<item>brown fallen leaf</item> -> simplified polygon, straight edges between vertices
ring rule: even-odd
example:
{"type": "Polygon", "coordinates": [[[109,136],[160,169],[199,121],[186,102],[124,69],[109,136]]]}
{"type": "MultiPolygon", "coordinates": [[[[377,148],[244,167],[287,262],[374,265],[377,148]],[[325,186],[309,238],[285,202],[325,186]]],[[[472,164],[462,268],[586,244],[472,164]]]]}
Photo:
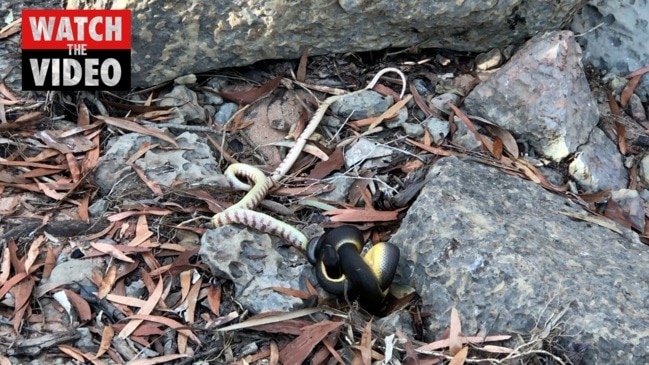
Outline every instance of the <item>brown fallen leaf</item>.
{"type": "Polygon", "coordinates": [[[116,280],[117,270],[117,265],[111,265],[107,271],[106,275],[102,279],[99,285],[97,297],[100,299],[104,299],[111,291],[116,280]]]}
{"type": "MultiPolygon", "coordinates": [[[[461,336],[460,339],[462,342],[462,344],[480,344],[488,342],[496,342],[505,341],[511,339],[511,336],[507,335],[496,335],[492,336],[477,336],[467,337],[461,336]]],[[[430,351],[437,351],[449,347],[450,342],[449,339],[442,339],[416,348],[416,351],[424,353],[430,351]]]]}
{"type": "Polygon", "coordinates": [[[273,286],[270,288],[277,292],[305,300],[310,298],[311,294],[307,292],[289,288],[274,286],[273,286]]]}
{"type": "Polygon", "coordinates": [[[126,119],[106,116],[96,115],[94,117],[106,123],[115,127],[127,130],[133,132],[154,137],[170,143],[179,149],[179,146],[173,137],[168,136],[163,132],[159,130],[153,128],[149,128],[145,127],[133,122],[126,119]]]}
{"type": "Polygon", "coordinates": [[[88,302],[84,299],[78,294],[68,289],[63,290],[69,301],[75,309],[81,321],[86,322],[92,320],[92,313],[88,302]]]}
{"type": "Polygon", "coordinates": [[[637,227],[634,225],[630,215],[612,198],[608,200],[604,213],[604,216],[614,221],[627,228],[636,228],[637,230],[642,232],[645,227],[637,227]]]}
{"type": "Polygon", "coordinates": [[[221,297],[222,291],[220,283],[216,282],[211,284],[208,288],[207,293],[208,305],[212,313],[217,316],[220,316],[220,311],[221,297]]]}
{"type": "Polygon", "coordinates": [[[345,209],[334,209],[323,212],[324,215],[330,216],[331,222],[346,222],[350,223],[357,222],[378,222],[393,221],[398,219],[398,211],[383,211],[369,210],[354,208],[349,208],[345,209]]]}
{"type": "MultiPolygon", "coordinates": [[[[149,293],[149,297],[144,305],[138,311],[138,315],[149,315],[155,308],[159,300],[162,296],[164,286],[163,285],[163,281],[159,280],[157,285],[154,291],[149,293]]],[[[131,319],[131,321],[122,329],[118,335],[120,338],[125,339],[131,335],[132,333],[143,321],[142,319],[131,319]]]]}
{"type": "Polygon", "coordinates": [[[222,97],[229,100],[243,105],[252,103],[263,96],[273,91],[280,83],[282,77],[278,76],[269,81],[265,84],[259,87],[255,87],[245,91],[235,92],[218,92],[217,94],[222,97]]]}
{"type": "Polygon", "coordinates": [[[449,363],[449,365],[464,365],[468,355],[468,347],[464,347],[454,355],[452,360],[449,363]]]}
{"type": "Polygon", "coordinates": [[[305,82],[306,78],[307,66],[308,56],[308,52],[306,48],[305,47],[302,51],[296,74],[296,80],[300,82],[305,82]]]}
{"type": "Polygon", "coordinates": [[[96,242],[89,244],[98,251],[104,254],[107,254],[113,257],[122,261],[133,263],[134,261],[127,256],[114,245],[104,243],[96,242]]]}
{"type": "Polygon", "coordinates": [[[360,342],[360,350],[362,361],[364,365],[372,365],[372,327],[371,329],[372,319],[366,325],[362,334],[360,342]]]}
{"type": "Polygon", "coordinates": [[[459,317],[459,313],[454,306],[451,311],[450,323],[449,336],[449,354],[453,356],[459,352],[462,348],[461,331],[461,321],[459,317]]]}
{"type": "Polygon", "coordinates": [[[128,317],[127,319],[133,320],[137,320],[148,321],[162,324],[175,330],[188,336],[192,341],[198,345],[201,345],[201,342],[197,336],[189,329],[184,325],[172,319],[160,316],[139,314],[135,314],[128,317]]]}
{"type": "Polygon", "coordinates": [[[332,331],[343,325],[343,322],[334,322],[326,320],[303,328],[302,333],[281,350],[279,358],[281,363],[286,364],[299,364],[303,363],[318,343],[319,343],[332,331]]]}
{"type": "Polygon", "coordinates": [[[620,104],[623,106],[627,106],[630,99],[642,78],[644,76],[641,74],[639,75],[633,76],[625,86],[622,91],[620,95],[620,104]]]}

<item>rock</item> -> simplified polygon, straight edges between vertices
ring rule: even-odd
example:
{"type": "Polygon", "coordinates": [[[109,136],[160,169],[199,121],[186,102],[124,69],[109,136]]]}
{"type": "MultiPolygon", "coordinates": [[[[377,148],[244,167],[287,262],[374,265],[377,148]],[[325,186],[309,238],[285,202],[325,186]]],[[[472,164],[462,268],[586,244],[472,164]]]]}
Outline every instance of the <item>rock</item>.
{"type": "Polygon", "coordinates": [[[503,60],[503,56],[499,48],[494,48],[488,52],[479,54],[475,60],[476,68],[481,71],[485,71],[500,66],[503,60]]]}
{"type": "Polygon", "coordinates": [[[598,225],[575,219],[561,213],[588,214],[575,204],[528,181],[508,175],[497,169],[477,163],[451,157],[442,159],[432,166],[428,174],[428,183],[408,212],[397,232],[389,241],[401,248],[401,259],[396,282],[413,286],[421,296],[425,311],[434,313],[429,330],[433,336],[440,334],[448,324],[451,307],[456,307],[462,320],[462,332],[481,336],[489,334],[522,334],[525,338],[538,326],[542,327],[551,316],[559,322],[572,345],[584,348],[582,364],[636,364],[649,362],[649,314],[645,309],[649,298],[645,287],[649,277],[649,250],[632,231],[620,227],[622,235],[598,225]]]}
{"type": "Polygon", "coordinates": [[[649,186],[649,154],[645,154],[640,161],[639,168],[639,177],[641,178],[641,182],[646,186],[649,186]]]}
{"type": "Polygon", "coordinates": [[[621,190],[612,191],[611,198],[627,213],[628,213],[635,228],[643,232],[645,225],[645,214],[640,195],[637,190],[625,189],[619,189],[621,190]]]}
{"type": "MultiPolygon", "coordinates": [[[[606,70],[621,75],[626,75],[631,72],[646,66],[646,62],[649,57],[649,22],[647,21],[649,12],[649,2],[645,1],[627,0],[609,1],[601,0],[590,0],[574,17],[571,26],[574,32],[581,34],[578,40],[584,49],[584,60],[592,64],[597,68],[606,70]]],[[[636,91],[643,101],[647,101],[649,94],[649,74],[645,74],[643,81],[636,91]]]]}
{"type": "Polygon", "coordinates": [[[424,123],[431,136],[432,139],[435,144],[440,144],[446,137],[450,132],[450,122],[434,117],[430,117],[424,121],[424,123]]]}
{"type": "Polygon", "coordinates": [[[520,142],[527,141],[539,153],[557,162],[574,152],[578,146],[586,142],[590,132],[598,122],[598,112],[580,61],[581,53],[572,33],[566,31],[550,33],[534,37],[512,57],[510,61],[488,79],[477,86],[468,96],[465,101],[465,107],[468,113],[483,117],[512,132],[520,142]]]}
{"type": "Polygon", "coordinates": [[[437,111],[441,111],[446,114],[451,114],[452,110],[448,104],[449,101],[452,104],[457,105],[460,100],[460,96],[456,94],[452,93],[445,93],[435,97],[430,100],[430,106],[437,110],[437,111]]]}
{"type": "MultiPolygon", "coordinates": [[[[540,31],[560,29],[576,10],[583,5],[583,0],[562,0],[547,2],[528,0],[506,0],[495,2],[468,0],[460,2],[454,0],[397,2],[384,0],[368,3],[355,0],[344,0],[333,2],[292,2],[257,0],[234,2],[228,0],[198,1],[189,6],[185,3],[171,3],[161,0],[149,0],[144,7],[138,0],[124,0],[112,5],[132,10],[132,86],[148,86],[185,74],[221,68],[249,65],[261,60],[274,59],[298,59],[304,46],[309,50],[309,56],[408,47],[416,44],[426,48],[453,48],[458,50],[482,52],[493,48],[521,42],[540,31]]],[[[67,2],[68,8],[94,8],[101,5],[91,1],[71,0],[67,2]]],[[[19,14],[21,6],[17,4],[15,14],[19,14]]]]}
{"type": "Polygon", "coordinates": [[[350,95],[346,97],[339,99],[330,106],[331,112],[344,119],[354,120],[358,120],[381,115],[384,112],[394,103],[391,97],[384,97],[380,94],[372,90],[368,90],[357,94],[350,95]]]}
{"type": "Polygon", "coordinates": [[[203,185],[225,188],[229,187],[229,183],[218,169],[218,164],[209,146],[197,134],[186,132],[176,138],[176,142],[180,145],[180,149],[168,150],[154,149],[150,150],[141,158],[135,161],[135,165],[143,169],[147,177],[163,187],[171,187],[183,182],[188,185],[194,186],[203,185]]]}
{"type": "Polygon", "coordinates": [[[417,91],[422,97],[426,97],[427,95],[431,93],[426,82],[424,80],[420,79],[414,79],[412,82],[413,86],[415,87],[417,91]]]}
{"type": "MultiPolygon", "coordinates": [[[[143,169],[148,177],[164,187],[169,187],[176,182],[183,181],[193,185],[200,184],[207,184],[218,187],[230,187],[225,178],[218,170],[216,160],[207,144],[195,134],[187,132],[175,138],[181,149],[152,149],[134,163],[143,169]]],[[[111,194],[121,196],[127,192],[132,199],[141,194],[150,197],[151,192],[133,172],[132,168],[126,161],[145,143],[152,143],[158,139],[134,133],[130,133],[111,139],[112,145],[101,158],[94,173],[95,181],[104,195],[111,194]]]]}
{"type": "Polygon", "coordinates": [[[172,91],[164,95],[158,103],[158,105],[166,107],[176,107],[182,124],[191,121],[196,120],[205,122],[206,118],[204,109],[199,105],[196,93],[188,88],[184,85],[175,85],[172,91]]]}
{"type": "Polygon", "coordinates": [[[334,186],[334,190],[317,195],[321,199],[337,202],[347,202],[347,198],[349,190],[355,179],[342,173],[336,172],[332,176],[325,179],[325,182],[334,186]]]}
{"type": "Polygon", "coordinates": [[[606,189],[611,189],[613,190],[625,188],[628,184],[628,173],[624,166],[622,157],[618,150],[617,146],[609,139],[601,129],[595,128],[592,132],[588,143],[579,147],[574,159],[569,165],[569,173],[578,183],[585,192],[593,192],[606,189]]]}
{"type": "Polygon", "coordinates": [[[96,199],[88,208],[89,215],[94,218],[101,217],[107,210],[109,206],[109,202],[107,199],[99,198],[101,199],[96,199]]]}
{"type": "Polygon", "coordinates": [[[642,122],[647,121],[647,117],[644,106],[642,104],[640,97],[636,94],[632,94],[629,101],[629,106],[631,115],[635,121],[642,122]]]}
{"type": "MultiPolygon", "coordinates": [[[[52,271],[50,277],[42,279],[39,286],[36,289],[36,295],[42,294],[43,291],[54,286],[66,286],[71,285],[75,287],[78,285],[93,285],[91,279],[94,271],[101,275],[102,275],[102,266],[98,265],[97,261],[76,259],[72,259],[59,263],[58,262],[52,271]]],[[[74,290],[78,292],[78,289],[74,290]]]]}
{"type": "Polygon", "coordinates": [[[196,83],[197,82],[197,78],[195,74],[187,74],[189,75],[184,75],[176,78],[174,79],[174,83],[178,85],[191,85],[196,83]]]}
{"type": "Polygon", "coordinates": [[[457,129],[453,137],[453,141],[471,151],[479,148],[483,145],[468,128],[464,122],[458,117],[454,117],[454,122],[457,129]]]}
{"type": "Polygon", "coordinates": [[[200,253],[204,261],[215,275],[234,282],[236,291],[235,299],[248,309],[256,313],[271,311],[289,311],[302,304],[301,300],[292,296],[281,294],[273,290],[272,286],[277,286],[301,290],[306,290],[305,277],[310,270],[305,270],[306,261],[291,248],[278,246],[269,235],[255,232],[247,228],[239,226],[228,225],[207,231],[202,237],[200,253]]]}
{"type": "Polygon", "coordinates": [[[223,103],[215,115],[215,122],[220,125],[225,125],[234,115],[238,111],[239,107],[236,103],[223,103]]]}
{"type": "Polygon", "coordinates": [[[365,168],[381,167],[389,165],[390,157],[395,151],[367,138],[360,138],[358,141],[345,151],[344,155],[346,170],[360,163],[365,168]]]}
{"type": "Polygon", "coordinates": [[[419,124],[415,123],[407,123],[408,115],[408,110],[405,108],[401,108],[397,113],[397,118],[385,123],[386,127],[392,129],[401,128],[406,135],[412,138],[416,139],[421,138],[424,134],[424,127],[419,124]]]}

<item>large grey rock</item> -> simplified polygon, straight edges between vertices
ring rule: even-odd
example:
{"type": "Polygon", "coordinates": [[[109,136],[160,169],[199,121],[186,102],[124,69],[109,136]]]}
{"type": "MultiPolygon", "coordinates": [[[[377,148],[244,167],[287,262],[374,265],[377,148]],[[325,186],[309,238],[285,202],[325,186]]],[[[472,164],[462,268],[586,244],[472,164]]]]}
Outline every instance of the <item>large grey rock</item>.
{"type": "Polygon", "coordinates": [[[549,317],[568,309],[560,320],[571,346],[585,345],[583,364],[644,364],[649,362],[649,293],[646,286],[649,279],[649,248],[640,243],[635,233],[622,229],[620,234],[592,223],[573,219],[561,212],[584,214],[583,210],[562,197],[549,192],[531,182],[507,175],[497,169],[476,163],[451,157],[442,159],[433,165],[427,176],[428,181],[419,197],[409,210],[400,228],[390,241],[402,249],[397,281],[414,286],[423,298],[424,308],[434,314],[430,328],[432,335],[440,334],[447,324],[451,308],[456,307],[460,314],[464,333],[492,334],[515,333],[529,334],[538,323],[541,328],[549,317]]]}
{"type": "MultiPolygon", "coordinates": [[[[647,59],[649,59],[649,20],[649,0],[591,0],[575,16],[571,26],[576,33],[582,34],[578,40],[584,49],[584,59],[598,68],[607,70],[616,74],[625,75],[640,68],[647,66],[647,59]]],[[[649,74],[645,74],[639,89],[640,97],[646,101],[649,97],[649,74]]]]}
{"type": "MultiPolygon", "coordinates": [[[[354,0],[326,1],[280,1],[258,0],[235,1],[225,0],[198,0],[190,3],[155,0],[120,0],[112,6],[133,9],[133,86],[151,85],[184,74],[218,68],[246,65],[265,59],[298,58],[303,48],[311,55],[365,51],[396,47],[404,47],[420,44],[424,47],[448,48],[480,52],[522,41],[540,31],[558,29],[586,2],[582,0],[563,0],[551,1],[517,0],[492,1],[474,0],[459,1],[454,0],[376,1],[371,2],[354,0]]],[[[103,6],[104,1],[69,0],[68,7],[83,5],[87,7],[103,6]]]]}
{"type": "Polygon", "coordinates": [[[590,132],[598,122],[598,111],[580,61],[581,53],[572,33],[567,31],[549,33],[535,37],[514,55],[510,61],[491,77],[477,86],[468,96],[464,103],[468,112],[485,118],[511,131],[519,140],[529,142],[536,152],[558,162],[575,151],[577,147],[587,141],[590,132]]]}

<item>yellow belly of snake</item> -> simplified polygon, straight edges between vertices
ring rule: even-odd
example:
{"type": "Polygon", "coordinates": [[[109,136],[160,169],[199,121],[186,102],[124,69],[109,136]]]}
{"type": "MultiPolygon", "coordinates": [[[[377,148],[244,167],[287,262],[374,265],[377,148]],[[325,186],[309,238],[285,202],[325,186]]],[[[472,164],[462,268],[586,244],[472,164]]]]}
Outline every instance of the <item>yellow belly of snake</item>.
{"type": "MultiPolygon", "coordinates": [[[[309,260],[314,267],[319,284],[327,291],[335,295],[344,296],[350,299],[357,299],[364,308],[372,312],[379,310],[395,274],[399,258],[399,249],[394,245],[387,243],[376,244],[362,257],[361,252],[364,241],[361,232],[353,226],[343,226],[330,231],[310,243],[304,234],[294,227],[286,223],[265,214],[252,210],[266,195],[271,188],[289,171],[310,136],[314,131],[330,105],[337,100],[350,94],[346,94],[327,98],[316,111],[313,117],[296,141],[295,145],[275,171],[268,177],[260,170],[249,165],[239,163],[230,165],[224,173],[233,189],[249,191],[240,201],[214,216],[211,220],[211,227],[214,228],[233,223],[246,225],[257,230],[279,236],[296,247],[306,252],[309,260]],[[244,177],[253,182],[252,187],[239,178],[244,177]]],[[[405,76],[397,69],[388,68],[379,72],[366,88],[352,93],[353,94],[372,88],[384,72],[397,72],[403,78],[402,98],[405,91],[405,76]]]]}

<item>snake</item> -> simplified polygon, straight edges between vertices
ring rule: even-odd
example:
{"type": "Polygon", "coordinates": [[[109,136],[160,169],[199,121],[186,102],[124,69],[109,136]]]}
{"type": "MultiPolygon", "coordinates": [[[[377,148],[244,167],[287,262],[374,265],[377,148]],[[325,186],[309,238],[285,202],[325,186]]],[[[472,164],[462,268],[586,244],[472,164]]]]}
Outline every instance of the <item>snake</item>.
{"type": "Polygon", "coordinates": [[[379,71],[365,88],[347,94],[330,96],[322,102],[283,160],[269,176],[256,167],[242,163],[236,163],[229,165],[224,174],[231,188],[248,192],[238,202],[213,216],[209,223],[210,229],[232,224],[241,224],[263,232],[281,237],[295,247],[307,253],[307,259],[315,268],[317,280],[324,290],[338,296],[346,295],[350,298],[358,298],[361,306],[369,310],[376,310],[387,294],[388,288],[395,274],[400,252],[396,246],[383,242],[376,244],[362,257],[361,252],[364,240],[359,230],[352,226],[341,226],[323,234],[319,239],[309,241],[301,231],[289,224],[254,209],[273,187],[281,182],[295,162],[310,137],[316,129],[329,107],[340,99],[372,89],[386,72],[395,72],[401,77],[402,87],[400,98],[404,96],[406,88],[406,77],[399,69],[389,67],[379,71]],[[248,180],[253,184],[245,183],[241,178],[248,180]]]}

